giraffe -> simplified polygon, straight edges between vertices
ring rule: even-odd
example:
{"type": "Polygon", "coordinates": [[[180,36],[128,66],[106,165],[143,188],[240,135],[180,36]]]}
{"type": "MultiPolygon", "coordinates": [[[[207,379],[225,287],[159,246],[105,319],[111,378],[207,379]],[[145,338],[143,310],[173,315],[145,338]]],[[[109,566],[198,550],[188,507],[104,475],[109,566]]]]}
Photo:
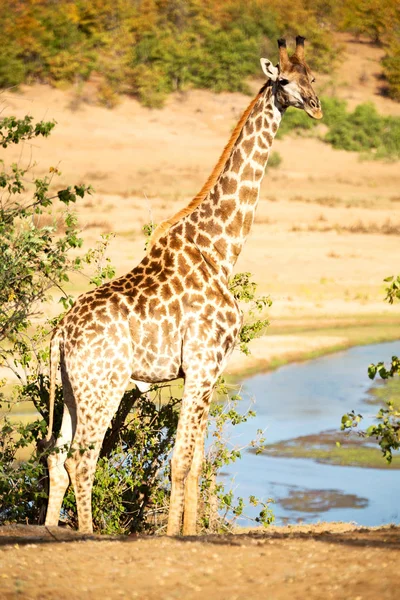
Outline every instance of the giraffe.
{"type": "Polygon", "coordinates": [[[322,117],[321,104],[312,87],[314,79],[304,57],[304,38],[297,35],[295,52],[289,57],[285,39],[278,40],[279,62],[275,67],[267,58],[259,60],[267,80],[241,117],[212,173],[200,192],[187,206],[159,225],[154,232],[146,256],[132,271],[81,296],[57,326],[51,340],[50,357],[50,416],[46,443],[58,446],[58,453],[51,453],[48,458],[50,489],[46,518],[46,526],[57,526],[63,497],[70,482],[74,487],[78,511],[79,531],[92,532],[91,494],[96,464],[104,436],[129,382],[133,381],[143,393],[154,383],[184,377],[184,390],[171,465],[171,493],[167,535],[178,535],[183,524],[183,535],[195,534],[196,528],[199,477],[203,458],[205,430],[214,386],[233,348],[242,324],[241,312],[228,286],[229,278],[251,228],[258,200],[260,187],[272,142],[284,113],[289,106],[304,109],[309,116],[318,120],[322,117]],[[56,372],[58,361],[60,365],[64,399],[64,409],[61,430],[57,440],[52,436],[56,372]]]}

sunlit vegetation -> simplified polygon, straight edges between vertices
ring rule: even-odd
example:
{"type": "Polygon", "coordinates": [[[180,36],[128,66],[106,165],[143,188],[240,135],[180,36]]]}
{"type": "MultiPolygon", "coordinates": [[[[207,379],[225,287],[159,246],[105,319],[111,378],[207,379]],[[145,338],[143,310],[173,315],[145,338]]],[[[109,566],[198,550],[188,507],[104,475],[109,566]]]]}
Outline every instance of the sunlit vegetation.
{"type": "Polygon", "coordinates": [[[83,82],[94,75],[99,76],[98,99],[106,105],[114,106],[120,93],[134,94],[146,105],[159,107],[170,92],[195,86],[216,90],[246,91],[245,78],[258,73],[258,58],[262,53],[276,58],[275,39],[283,34],[289,38],[300,32],[308,38],[310,64],[316,71],[331,71],[340,53],[334,44],[332,34],[335,30],[348,31],[382,45],[386,51],[382,63],[388,95],[400,99],[400,9],[396,0],[352,0],[348,2],[296,0],[114,0],[3,0],[0,27],[0,87],[12,87],[24,82],[40,81],[58,85],[83,82]]]}
{"type": "Polygon", "coordinates": [[[362,157],[369,158],[393,160],[400,158],[400,118],[380,115],[373,104],[369,103],[360,104],[351,113],[347,109],[346,102],[340,99],[325,97],[321,99],[324,112],[324,125],[328,127],[328,132],[321,134],[318,126],[319,122],[311,119],[302,111],[289,108],[278,132],[278,137],[282,137],[291,132],[295,132],[317,136],[329,143],[336,149],[360,152],[362,157]]]}
{"type": "Polygon", "coordinates": [[[313,68],[322,71],[331,70],[337,51],[333,43],[331,27],[320,26],[326,18],[323,11],[304,0],[289,2],[257,0],[137,0],[3,0],[0,27],[0,87],[11,87],[26,82],[40,81],[56,85],[79,84],[94,76],[99,80],[98,99],[110,107],[116,103],[120,93],[134,94],[147,106],[160,106],[170,92],[195,87],[207,88],[217,91],[247,91],[246,78],[259,72],[258,59],[261,53],[276,58],[276,39],[284,32],[289,38],[297,34],[301,22],[301,33],[308,38],[310,63],[313,68]]]}

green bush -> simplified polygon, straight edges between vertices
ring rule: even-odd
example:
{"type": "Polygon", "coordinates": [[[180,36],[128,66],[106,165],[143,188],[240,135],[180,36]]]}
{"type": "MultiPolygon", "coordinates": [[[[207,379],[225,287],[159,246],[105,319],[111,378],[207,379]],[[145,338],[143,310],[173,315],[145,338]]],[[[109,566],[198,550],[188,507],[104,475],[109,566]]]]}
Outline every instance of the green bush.
{"type": "MultiPolygon", "coordinates": [[[[351,112],[347,112],[346,101],[335,98],[322,97],[321,102],[324,115],[321,123],[327,126],[329,130],[321,139],[330,144],[335,148],[350,151],[360,152],[363,157],[371,159],[398,159],[400,155],[400,118],[383,116],[378,113],[376,107],[371,103],[360,104],[351,112]]],[[[317,128],[320,122],[312,119],[302,111],[289,108],[278,131],[277,137],[281,138],[292,132],[300,134],[308,132],[312,135],[322,136],[317,128]]]]}
{"type": "MultiPolygon", "coordinates": [[[[400,406],[398,394],[395,393],[386,398],[386,394],[379,394],[382,398],[384,405],[375,416],[375,422],[364,431],[357,431],[360,436],[374,439],[380,447],[384,458],[388,463],[392,463],[393,453],[400,451],[400,406]]],[[[392,356],[391,363],[386,367],[382,360],[376,364],[370,364],[368,368],[368,377],[373,380],[378,374],[383,381],[392,380],[392,391],[397,392],[399,387],[400,365],[400,359],[396,356],[392,356]],[[396,377],[396,381],[391,379],[396,377]]],[[[396,277],[391,276],[383,280],[387,283],[385,300],[392,304],[400,300],[400,274],[396,277]]],[[[360,414],[356,414],[354,410],[349,413],[343,415],[341,421],[341,430],[357,428],[364,417],[360,414]]]]}
{"type": "Polygon", "coordinates": [[[353,112],[342,116],[342,118],[331,121],[329,131],[324,139],[335,148],[366,153],[366,157],[385,158],[396,158],[400,157],[400,119],[395,117],[386,117],[379,115],[375,107],[371,102],[357,106],[353,112]]]}
{"type": "Polygon", "coordinates": [[[275,168],[279,167],[282,162],[282,157],[280,153],[276,151],[272,151],[269,157],[267,165],[267,169],[271,168],[275,168]]]}

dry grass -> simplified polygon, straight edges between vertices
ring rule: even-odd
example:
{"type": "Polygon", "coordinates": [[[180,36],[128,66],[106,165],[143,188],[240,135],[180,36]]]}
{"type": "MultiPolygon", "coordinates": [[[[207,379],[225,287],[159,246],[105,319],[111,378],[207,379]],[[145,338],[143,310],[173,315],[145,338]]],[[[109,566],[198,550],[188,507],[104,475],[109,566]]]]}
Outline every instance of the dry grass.
{"type": "Polygon", "coordinates": [[[326,218],[320,216],[315,223],[311,223],[303,225],[294,224],[290,230],[293,232],[301,232],[305,231],[310,232],[318,232],[322,233],[334,231],[339,234],[345,233],[358,234],[396,235],[400,235],[400,223],[395,223],[388,219],[382,223],[365,223],[360,220],[352,224],[346,225],[330,223],[324,224],[319,224],[326,222],[326,218]]]}
{"type": "Polygon", "coordinates": [[[91,229],[100,229],[102,233],[109,233],[114,230],[113,229],[109,221],[103,220],[95,220],[87,222],[84,226],[84,230],[91,229]]]}
{"type": "Polygon", "coordinates": [[[60,234],[66,232],[66,226],[64,220],[60,214],[52,214],[42,213],[42,214],[34,216],[34,221],[36,226],[41,228],[48,227],[55,227],[55,231],[60,234]]]}

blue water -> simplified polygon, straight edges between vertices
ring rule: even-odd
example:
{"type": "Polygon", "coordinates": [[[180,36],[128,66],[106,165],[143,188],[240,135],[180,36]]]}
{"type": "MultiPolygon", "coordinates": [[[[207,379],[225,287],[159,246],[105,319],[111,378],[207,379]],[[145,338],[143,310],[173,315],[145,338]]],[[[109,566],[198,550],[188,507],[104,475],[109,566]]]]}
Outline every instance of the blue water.
{"type": "MultiPolygon", "coordinates": [[[[257,414],[255,418],[232,429],[233,443],[241,447],[254,437],[257,429],[263,429],[268,443],[339,428],[342,415],[352,409],[364,415],[364,427],[371,423],[368,418],[376,412],[376,407],[366,403],[367,393],[372,384],[367,375],[367,367],[371,362],[390,361],[392,355],[400,355],[400,341],[353,348],[349,350],[307,362],[288,365],[273,372],[254,376],[243,382],[243,394],[247,399],[252,398],[255,403],[253,407],[257,414]]],[[[223,480],[229,487],[229,479],[234,479],[232,484],[236,495],[246,498],[252,494],[264,499],[272,498],[276,501],[272,506],[277,524],[285,523],[345,520],[368,526],[400,522],[400,471],[336,466],[319,464],[311,460],[273,457],[257,455],[244,451],[241,459],[228,468],[223,480]],[[311,511],[302,509],[297,505],[295,510],[283,507],[280,501],[293,492],[313,492],[313,490],[332,490],[336,498],[341,498],[348,507],[323,505],[311,511]],[[351,506],[353,496],[359,499],[358,506],[351,506]]],[[[246,513],[254,517],[258,511],[249,506],[246,513]]]]}

